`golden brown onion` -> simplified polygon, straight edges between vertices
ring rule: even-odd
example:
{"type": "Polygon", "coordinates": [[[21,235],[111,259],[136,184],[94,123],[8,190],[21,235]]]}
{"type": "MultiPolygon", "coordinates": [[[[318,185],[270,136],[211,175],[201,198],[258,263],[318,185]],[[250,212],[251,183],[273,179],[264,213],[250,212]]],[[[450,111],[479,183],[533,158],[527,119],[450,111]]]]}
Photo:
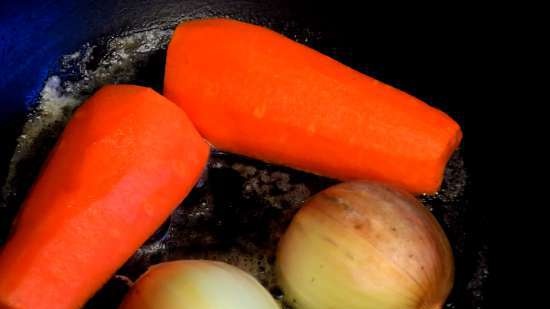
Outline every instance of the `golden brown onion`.
{"type": "Polygon", "coordinates": [[[452,253],[449,243],[442,229],[434,217],[412,195],[378,184],[353,182],[336,185],[312,197],[296,215],[280,242],[277,255],[277,276],[287,302],[297,309],[440,309],[452,288],[454,269],[452,253]]]}

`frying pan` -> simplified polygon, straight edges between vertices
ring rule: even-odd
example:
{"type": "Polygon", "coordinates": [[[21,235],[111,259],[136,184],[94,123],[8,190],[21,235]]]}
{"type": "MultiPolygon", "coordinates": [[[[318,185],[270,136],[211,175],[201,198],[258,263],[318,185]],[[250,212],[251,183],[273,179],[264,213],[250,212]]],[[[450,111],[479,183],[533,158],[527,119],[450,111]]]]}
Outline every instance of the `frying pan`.
{"type": "MultiPolygon", "coordinates": [[[[43,0],[2,2],[0,8],[0,183],[4,185],[0,202],[0,245],[7,239],[10,225],[28,189],[64,124],[60,119],[39,128],[25,154],[14,160],[21,151],[21,134],[25,133],[25,123],[37,115],[35,107],[44,102],[44,88],[53,85],[59,87],[65,82],[78,86],[78,99],[83,99],[105,82],[128,82],[149,86],[161,91],[166,44],[175,25],[184,20],[217,16],[229,17],[265,26],[318,50],[358,70],[412,94],[450,114],[464,129],[465,136],[463,144],[450,161],[440,195],[420,197],[443,226],[452,244],[456,262],[455,285],[445,308],[487,308],[486,289],[488,272],[487,257],[486,208],[476,200],[474,193],[476,172],[471,163],[472,152],[468,147],[470,131],[466,118],[473,108],[463,92],[468,68],[462,54],[469,49],[462,19],[443,9],[438,11],[407,8],[400,15],[394,7],[384,8],[341,1],[323,3],[302,1],[172,0],[105,0],[43,0]],[[131,61],[99,78],[98,70],[109,68],[105,61],[124,61],[121,48],[131,61]],[[92,83],[83,83],[85,77],[92,78],[92,83]]],[[[276,241],[304,199],[337,181],[229,154],[214,151],[204,176],[186,200],[171,217],[88,303],[85,308],[115,308],[128,288],[126,278],[135,279],[151,264],[172,259],[198,257],[224,260],[251,271],[276,297],[280,294],[270,275],[276,241]]]]}

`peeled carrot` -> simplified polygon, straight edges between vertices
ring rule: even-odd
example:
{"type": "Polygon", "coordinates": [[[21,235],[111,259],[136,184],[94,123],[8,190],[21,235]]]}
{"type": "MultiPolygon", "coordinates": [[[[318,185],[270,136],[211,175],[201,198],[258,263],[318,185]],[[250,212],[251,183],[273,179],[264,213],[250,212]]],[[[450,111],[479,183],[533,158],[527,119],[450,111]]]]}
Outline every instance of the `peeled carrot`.
{"type": "Polygon", "coordinates": [[[0,253],[0,309],[79,309],[163,222],[194,186],[205,166],[209,153],[209,147],[199,135],[182,110],[150,89],[136,86],[121,85],[103,87],[78,109],[66,127],[23,205],[11,237],[0,253]]]}
{"type": "Polygon", "coordinates": [[[358,72],[328,57],[265,28],[227,19],[209,19],[186,22],[178,26],[169,45],[165,75],[164,95],[181,106],[192,120],[201,134],[217,148],[323,175],[345,180],[370,179],[395,185],[416,193],[431,193],[438,190],[447,161],[460,142],[462,135],[459,125],[444,113],[409,95],[358,72]]]}

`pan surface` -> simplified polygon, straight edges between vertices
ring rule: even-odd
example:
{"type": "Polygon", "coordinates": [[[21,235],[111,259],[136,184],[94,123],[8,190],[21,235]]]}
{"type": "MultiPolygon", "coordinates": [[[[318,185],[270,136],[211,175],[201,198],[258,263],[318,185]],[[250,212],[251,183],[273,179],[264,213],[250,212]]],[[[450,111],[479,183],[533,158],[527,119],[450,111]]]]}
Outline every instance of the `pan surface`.
{"type": "MultiPolygon", "coordinates": [[[[61,1],[24,2],[0,5],[0,58],[2,62],[0,84],[1,103],[0,108],[0,181],[3,185],[0,203],[0,244],[5,241],[12,220],[41,165],[74,108],[101,85],[108,83],[131,83],[149,86],[161,92],[166,45],[176,24],[184,20],[211,17],[229,17],[269,27],[359,70],[408,92],[447,112],[463,126],[465,133],[464,143],[450,161],[442,189],[438,195],[420,197],[443,226],[453,247],[457,267],[455,285],[445,308],[487,308],[485,294],[488,272],[484,206],[477,204],[473,194],[474,171],[469,167],[468,128],[465,118],[471,107],[460,93],[464,71],[458,58],[462,33],[445,13],[439,16],[397,15],[392,9],[360,8],[346,1],[312,5],[304,1],[101,1],[61,1]]],[[[86,308],[115,308],[128,288],[127,279],[134,280],[151,264],[181,258],[204,258],[222,260],[236,265],[252,273],[279,298],[280,294],[272,278],[273,253],[278,239],[304,200],[337,181],[230,154],[214,151],[201,181],[168,221],[135,254],[88,304],[86,308]]]]}

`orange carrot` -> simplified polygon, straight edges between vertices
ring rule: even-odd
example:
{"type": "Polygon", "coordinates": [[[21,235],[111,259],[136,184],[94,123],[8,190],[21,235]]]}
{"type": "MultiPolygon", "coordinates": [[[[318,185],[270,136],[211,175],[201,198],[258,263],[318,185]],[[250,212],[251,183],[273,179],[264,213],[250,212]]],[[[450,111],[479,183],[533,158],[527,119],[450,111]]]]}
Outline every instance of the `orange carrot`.
{"type": "Polygon", "coordinates": [[[201,134],[217,148],[343,180],[370,179],[397,185],[415,193],[438,191],[447,161],[460,142],[462,135],[460,128],[452,119],[442,112],[407,94],[360,73],[332,59],[265,28],[226,19],[210,19],[186,22],[177,27],[168,49],[165,77],[164,95],[181,106],[192,120],[201,134]]]}
{"type": "Polygon", "coordinates": [[[0,253],[0,309],[78,309],[132,254],[163,222],[194,186],[205,166],[210,150],[181,109],[150,89],[136,86],[105,86],[79,108],[65,129],[22,207],[11,237],[0,253]]]}

